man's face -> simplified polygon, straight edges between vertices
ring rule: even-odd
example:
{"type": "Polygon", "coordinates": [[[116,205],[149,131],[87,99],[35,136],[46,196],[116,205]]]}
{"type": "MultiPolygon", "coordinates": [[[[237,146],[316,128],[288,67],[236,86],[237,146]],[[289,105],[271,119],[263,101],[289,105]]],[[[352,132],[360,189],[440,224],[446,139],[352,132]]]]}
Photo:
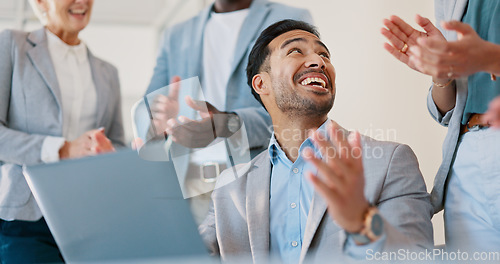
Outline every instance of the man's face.
{"type": "Polygon", "coordinates": [[[330,60],[330,54],[327,48],[314,34],[301,30],[294,30],[283,34],[274,39],[269,45],[271,52],[269,60],[270,66],[270,70],[269,74],[272,87],[270,96],[274,96],[276,106],[284,113],[296,116],[318,116],[327,115],[333,105],[335,94],[335,70],[330,60]]]}

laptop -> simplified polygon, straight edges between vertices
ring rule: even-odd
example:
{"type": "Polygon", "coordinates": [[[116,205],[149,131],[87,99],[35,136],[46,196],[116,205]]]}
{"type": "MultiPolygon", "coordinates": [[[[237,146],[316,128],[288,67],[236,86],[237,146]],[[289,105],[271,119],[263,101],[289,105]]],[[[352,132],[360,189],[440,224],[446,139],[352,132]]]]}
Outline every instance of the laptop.
{"type": "Polygon", "coordinates": [[[66,262],[73,263],[103,263],[154,262],[163,263],[169,260],[194,259],[208,259],[208,252],[201,239],[187,202],[183,197],[172,162],[164,161],[160,162],[146,161],[140,158],[135,150],[126,150],[115,153],[50,164],[28,166],[24,168],[27,181],[66,262]]]}

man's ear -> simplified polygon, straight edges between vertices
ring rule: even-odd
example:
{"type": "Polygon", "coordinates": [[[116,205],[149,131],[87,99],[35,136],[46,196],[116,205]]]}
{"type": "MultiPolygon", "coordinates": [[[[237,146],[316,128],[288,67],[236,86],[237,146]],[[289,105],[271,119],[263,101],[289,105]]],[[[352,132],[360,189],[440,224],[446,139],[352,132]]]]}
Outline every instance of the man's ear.
{"type": "Polygon", "coordinates": [[[255,92],[260,95],[267,95],[270,93],[269,86],[269,82],[266,80],[269,80],[269,75],[267,72],[263,72],[256,75],[252,78],[252,86],[255,92]]]}

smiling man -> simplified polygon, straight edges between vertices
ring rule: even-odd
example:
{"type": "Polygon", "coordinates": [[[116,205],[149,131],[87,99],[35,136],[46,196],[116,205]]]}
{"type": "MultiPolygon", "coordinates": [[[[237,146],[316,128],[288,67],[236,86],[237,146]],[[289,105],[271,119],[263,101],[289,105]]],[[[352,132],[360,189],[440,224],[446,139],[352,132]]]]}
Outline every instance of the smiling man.
{"type": "Polygon", "coordinates": [[[228,260],[232,257],[251,257],[253,261],[258,263],[276,257],[285,263],[337,261],[345,263],[347,256],[363,260],[379,252],[394,252],[400,249],[421,250],[433,247],[430,200],[414,154],[408,146],[395,143],[377,141],[343,129],[327,116],[333,105],[336,91],[335,81],[336,75],[329,51],[320,39],[316,30],[308,23],[292,20],[285,20],[270,26],[260,35],[251,52],[247,69],[248,82],[254,95],[270,114],[274,127],[274,132],[268,149],[248,163],[222,173],[213,192],[211,208],[207,217],[200,227],[200,231],[205,241],[214,254],[220,254],[223,260],[228,260]]]}

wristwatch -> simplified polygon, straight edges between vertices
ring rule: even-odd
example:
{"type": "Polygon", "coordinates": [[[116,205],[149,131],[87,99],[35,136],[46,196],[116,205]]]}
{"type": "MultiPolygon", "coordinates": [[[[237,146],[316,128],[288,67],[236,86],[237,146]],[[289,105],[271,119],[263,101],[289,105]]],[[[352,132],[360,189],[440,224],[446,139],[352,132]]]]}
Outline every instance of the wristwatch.
{"type": "Polygon", "coordinates": [[[227,129],[232,135],[240,129],[240,120],[239,116],[235,113],[233,112],[234,113],[230,113],[227,122],[227,129]]]}
{"type": "Polygon", "coordinates": [[[378,211],[377,207],[371,206],[366,212],[364,217],[363,226],[360,232],[356,233],[348,233],[356,243],[362,245],[370,243],[375,241],[380,238],[383,232],[383,224],[384,226],[383,220],[378,211]]]}

